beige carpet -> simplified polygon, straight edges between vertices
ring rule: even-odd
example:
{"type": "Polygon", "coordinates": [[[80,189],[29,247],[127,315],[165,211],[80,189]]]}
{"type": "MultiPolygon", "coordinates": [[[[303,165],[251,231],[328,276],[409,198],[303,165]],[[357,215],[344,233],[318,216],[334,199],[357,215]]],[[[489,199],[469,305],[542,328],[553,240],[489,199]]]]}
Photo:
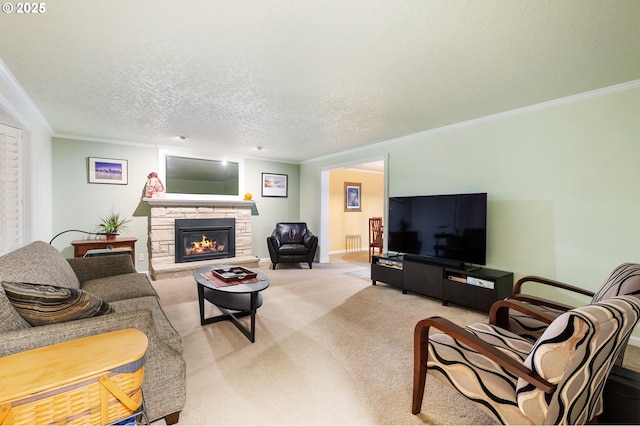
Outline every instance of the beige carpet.
{"type": "MultiPolygon", "coordinates": [[[[269,276],[272,285],[263,291],[264,305],[258,310],[256,342],[252,344],[229,322],[199,326],[196,284],[191,277],[154,282],[167,315],[182,336],[187,367],[187,401],[179,424],[294,424],[298,425],[389,424],[492,424],[492,420],[448,387],[428,376],[422,412],[418,417],[411,414],[413,354],[413,328],[420,319],[434,315],[444,316],[462,325],[486,320],[486,315],[454,306],[444,307],[438,301],[415,295],[403,295],[401,291],[382,284],[371,286],[367,252],[333,256],[330,264],[315,264],[312,271],[305,266],[283,265],[273,272],[265,264],[259,269],[269,276]]],[[[208,315],[218,312],[208,304],[208,315]]]]}

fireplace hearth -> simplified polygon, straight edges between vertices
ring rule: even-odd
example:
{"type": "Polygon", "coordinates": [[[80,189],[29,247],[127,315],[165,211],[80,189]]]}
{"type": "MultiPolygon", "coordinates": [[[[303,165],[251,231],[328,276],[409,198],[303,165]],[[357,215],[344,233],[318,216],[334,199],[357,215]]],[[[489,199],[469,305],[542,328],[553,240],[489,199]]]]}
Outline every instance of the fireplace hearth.
{"type": "Polygon", "coordinates": [[[216,259],[231,258],[235,257],[235,218],[207,218],[203,219],[175,219],[175,262],[178,263],[216,259]]]}

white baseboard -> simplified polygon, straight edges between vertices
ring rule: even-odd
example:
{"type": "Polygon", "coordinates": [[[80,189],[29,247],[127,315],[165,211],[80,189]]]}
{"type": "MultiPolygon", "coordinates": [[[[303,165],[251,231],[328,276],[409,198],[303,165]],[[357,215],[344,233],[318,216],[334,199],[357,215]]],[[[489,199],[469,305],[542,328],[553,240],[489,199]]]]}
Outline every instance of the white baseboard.
{"type": "Polygon", "coordinates": [[[366,252],[367,250],[367,248],[359,248],[361,249],[351,250],[347,250],[345,249],[341,250],[329,251],[329,255],[342,254],[344,254],[354,252],[366,252]]]}

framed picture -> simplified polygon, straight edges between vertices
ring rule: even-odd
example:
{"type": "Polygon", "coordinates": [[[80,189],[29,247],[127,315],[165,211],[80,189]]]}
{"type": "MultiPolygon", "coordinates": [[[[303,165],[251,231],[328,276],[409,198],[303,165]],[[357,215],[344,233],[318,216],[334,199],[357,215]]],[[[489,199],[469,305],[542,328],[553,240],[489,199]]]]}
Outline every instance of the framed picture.
{"type": "Polygon", "coordinates": [[[128,185],[128,165],[127,160],[112,159],[89,157],[88,160],[88,167],[89,183],[113,184],[128,185]]]}
{"type": "Polygon", "coordinates": [[[344,186],[345,190],[345,212],[361,212],[361,183],[351,183],[345,182],[344,186]]]}
{"type": "Polygon", "coordinates": [[[263,197],[288,197],[288,175],[284,174],[262,173],[262,191],[261,193],[263,197]]]}

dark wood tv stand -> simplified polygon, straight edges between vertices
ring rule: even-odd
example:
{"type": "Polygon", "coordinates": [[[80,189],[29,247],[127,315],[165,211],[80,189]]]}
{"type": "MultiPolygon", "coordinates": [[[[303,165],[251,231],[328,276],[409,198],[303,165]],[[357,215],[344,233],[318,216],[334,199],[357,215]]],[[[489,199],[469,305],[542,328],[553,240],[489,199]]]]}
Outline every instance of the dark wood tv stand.
{"type": "Polygon", "coordinates": [[[443,305],[448,305],[449,302],[487,312],[495,301],[501,300],[511,295],[513,291],[513,273],[480,267],[469,270],[462,267],[445,265],[436,263],[431,259],[413,255],[393,256],[384,254],[372,257],[371,270],[371,277],[373,286],[380,281],[402,290],[405,294],[410,292],[442,300],[443,305]]]}

